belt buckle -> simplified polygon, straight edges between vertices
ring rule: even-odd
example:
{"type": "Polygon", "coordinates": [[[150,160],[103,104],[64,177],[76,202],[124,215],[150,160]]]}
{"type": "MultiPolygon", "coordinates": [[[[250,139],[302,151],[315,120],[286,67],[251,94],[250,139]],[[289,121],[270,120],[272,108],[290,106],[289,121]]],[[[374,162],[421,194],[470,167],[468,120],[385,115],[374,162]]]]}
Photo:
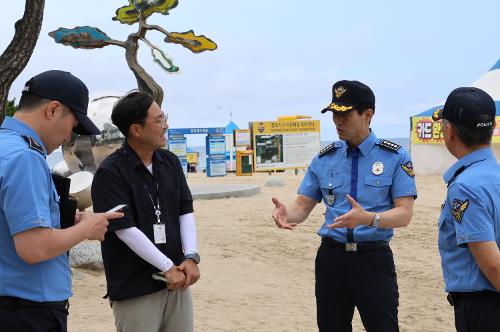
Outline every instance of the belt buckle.
{"type": "Polygon", "coordinates": [[[345,245],[345,251],[350,252],[357,252],[358,248],[357,247],[357,243],[351,242],[347,242],[345,245]]]}

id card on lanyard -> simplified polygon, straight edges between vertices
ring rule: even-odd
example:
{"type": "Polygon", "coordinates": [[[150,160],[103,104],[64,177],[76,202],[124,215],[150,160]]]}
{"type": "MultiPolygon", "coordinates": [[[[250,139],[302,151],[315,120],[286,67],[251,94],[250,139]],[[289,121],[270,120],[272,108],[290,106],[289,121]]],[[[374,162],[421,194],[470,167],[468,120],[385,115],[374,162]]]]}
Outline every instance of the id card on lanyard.
{"type": "Polygon", "coordinates": [[[156,216],[156,223],[153,224],[154,238],[154,244],[166,244],[166,230],[165,223],[162,222],[160,217],[161,215],[161,210],[159,202],[159,195],[158,180],[156,174],[153,177],[153,188],[156,187],[156,204],[151,193],[147,186],[145,184],[145,189],[148,195],[153,206],[154,212],[156,216]]]}

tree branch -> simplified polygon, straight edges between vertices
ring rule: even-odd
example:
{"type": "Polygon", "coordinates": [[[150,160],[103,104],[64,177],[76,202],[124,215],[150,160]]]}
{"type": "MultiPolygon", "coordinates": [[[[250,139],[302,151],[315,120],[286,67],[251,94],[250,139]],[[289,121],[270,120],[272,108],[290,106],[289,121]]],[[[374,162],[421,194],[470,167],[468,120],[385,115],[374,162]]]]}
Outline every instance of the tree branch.
{"type": "Polygon", "coordinates": [[[26,0],[24,14],[22,18],[15,23],[15,34],[12,40],[4,52],[0,57],[0,123],[2,123],[5,116],[5,107],[10,87],[13,82],[26,66],[32,54],[40,32],[43,18],[44,0],[26,0]]]}

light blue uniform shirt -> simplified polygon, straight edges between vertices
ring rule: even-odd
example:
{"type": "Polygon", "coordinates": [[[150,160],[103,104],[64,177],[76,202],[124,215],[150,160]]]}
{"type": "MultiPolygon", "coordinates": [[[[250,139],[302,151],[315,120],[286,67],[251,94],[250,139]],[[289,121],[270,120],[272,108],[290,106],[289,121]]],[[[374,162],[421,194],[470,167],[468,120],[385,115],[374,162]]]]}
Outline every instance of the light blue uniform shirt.
{"type": "Polygon", "coordinates": [[[15,249],[13,238],[15,234],[37,227],[60,228],[59,198],[54,186],[48,166],[45,159],[46,150],[37,134],[28,126],[14,118],[6,117],[0,130],[0,296],[13,296],[39,302],[60,301],[68,299],[72,295],[69,262],[66,254],[35,264],[27,264],[18,255],[15,249]],[[40,145],[42,152],[30,148],[28,142],[21,136],[27,136],[33,139],[40,145]]]}
{"type": "MultiPolygon", "coordinates": [[[[317,233],[322,237],[328,237],[340,242],[347,242],[347,228],[329,229],[327,225],[332,224],[335,218],[347,213],[352,207],[346,198],[347,194],[356,194],[356,200],[366,211],[381,212],[394,208],[393,198],[417,195],[412,164],[409,154],[401,147],[396,150],[384,147],[380,144],[382,140],[377,139],[372,130],[369,135],[359,146],[359,155],[356,162],[357,166],[353,168],[353,156],[348,150],[348,144],[343,141],[337,141],[333,143],[333,148],[325,154],[316,156],[311,163],[298,190],[298,194],[312,198],[318,202],[322,200],[326,207],[325,222],[317,233]]],[[[354,242],[380,241],[380,240],[389,242],[393,235],[393,230],[362,225],[354,228],[354,242]]]]}
{"type": "Polygon", "coordinates": [[[473,242],[494,241],[500,246],[500,168],[490,148],[485,148],[473,152],[458,160],[444,175],[444,179],[448,186],[448,191],[446,199],[443,205],[439,221],[439,249],[442,260],[442,268],[447,292],[469,292],[485,290],[495,291],[494,287],[480,270],[472,254],[468,248],[467,243],[473,242]]]}

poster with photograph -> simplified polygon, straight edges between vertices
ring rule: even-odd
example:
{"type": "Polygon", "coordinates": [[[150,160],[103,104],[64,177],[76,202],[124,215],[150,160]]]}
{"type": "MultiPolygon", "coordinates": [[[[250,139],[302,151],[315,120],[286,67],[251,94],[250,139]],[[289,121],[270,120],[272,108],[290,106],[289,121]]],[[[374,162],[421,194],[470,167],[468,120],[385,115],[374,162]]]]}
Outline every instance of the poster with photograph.
{"type": "Polygon", "coordinates": [[[320,151],[320,124],[319,120],[296,120],[292,121],[277,121],[255,122],[250,123],[251,132],[253,140],[253,145],[255,165],[255,171],[269,171],[281,169],[288,169],[303,168],[307,167],[311,160],[320,151]]]}

